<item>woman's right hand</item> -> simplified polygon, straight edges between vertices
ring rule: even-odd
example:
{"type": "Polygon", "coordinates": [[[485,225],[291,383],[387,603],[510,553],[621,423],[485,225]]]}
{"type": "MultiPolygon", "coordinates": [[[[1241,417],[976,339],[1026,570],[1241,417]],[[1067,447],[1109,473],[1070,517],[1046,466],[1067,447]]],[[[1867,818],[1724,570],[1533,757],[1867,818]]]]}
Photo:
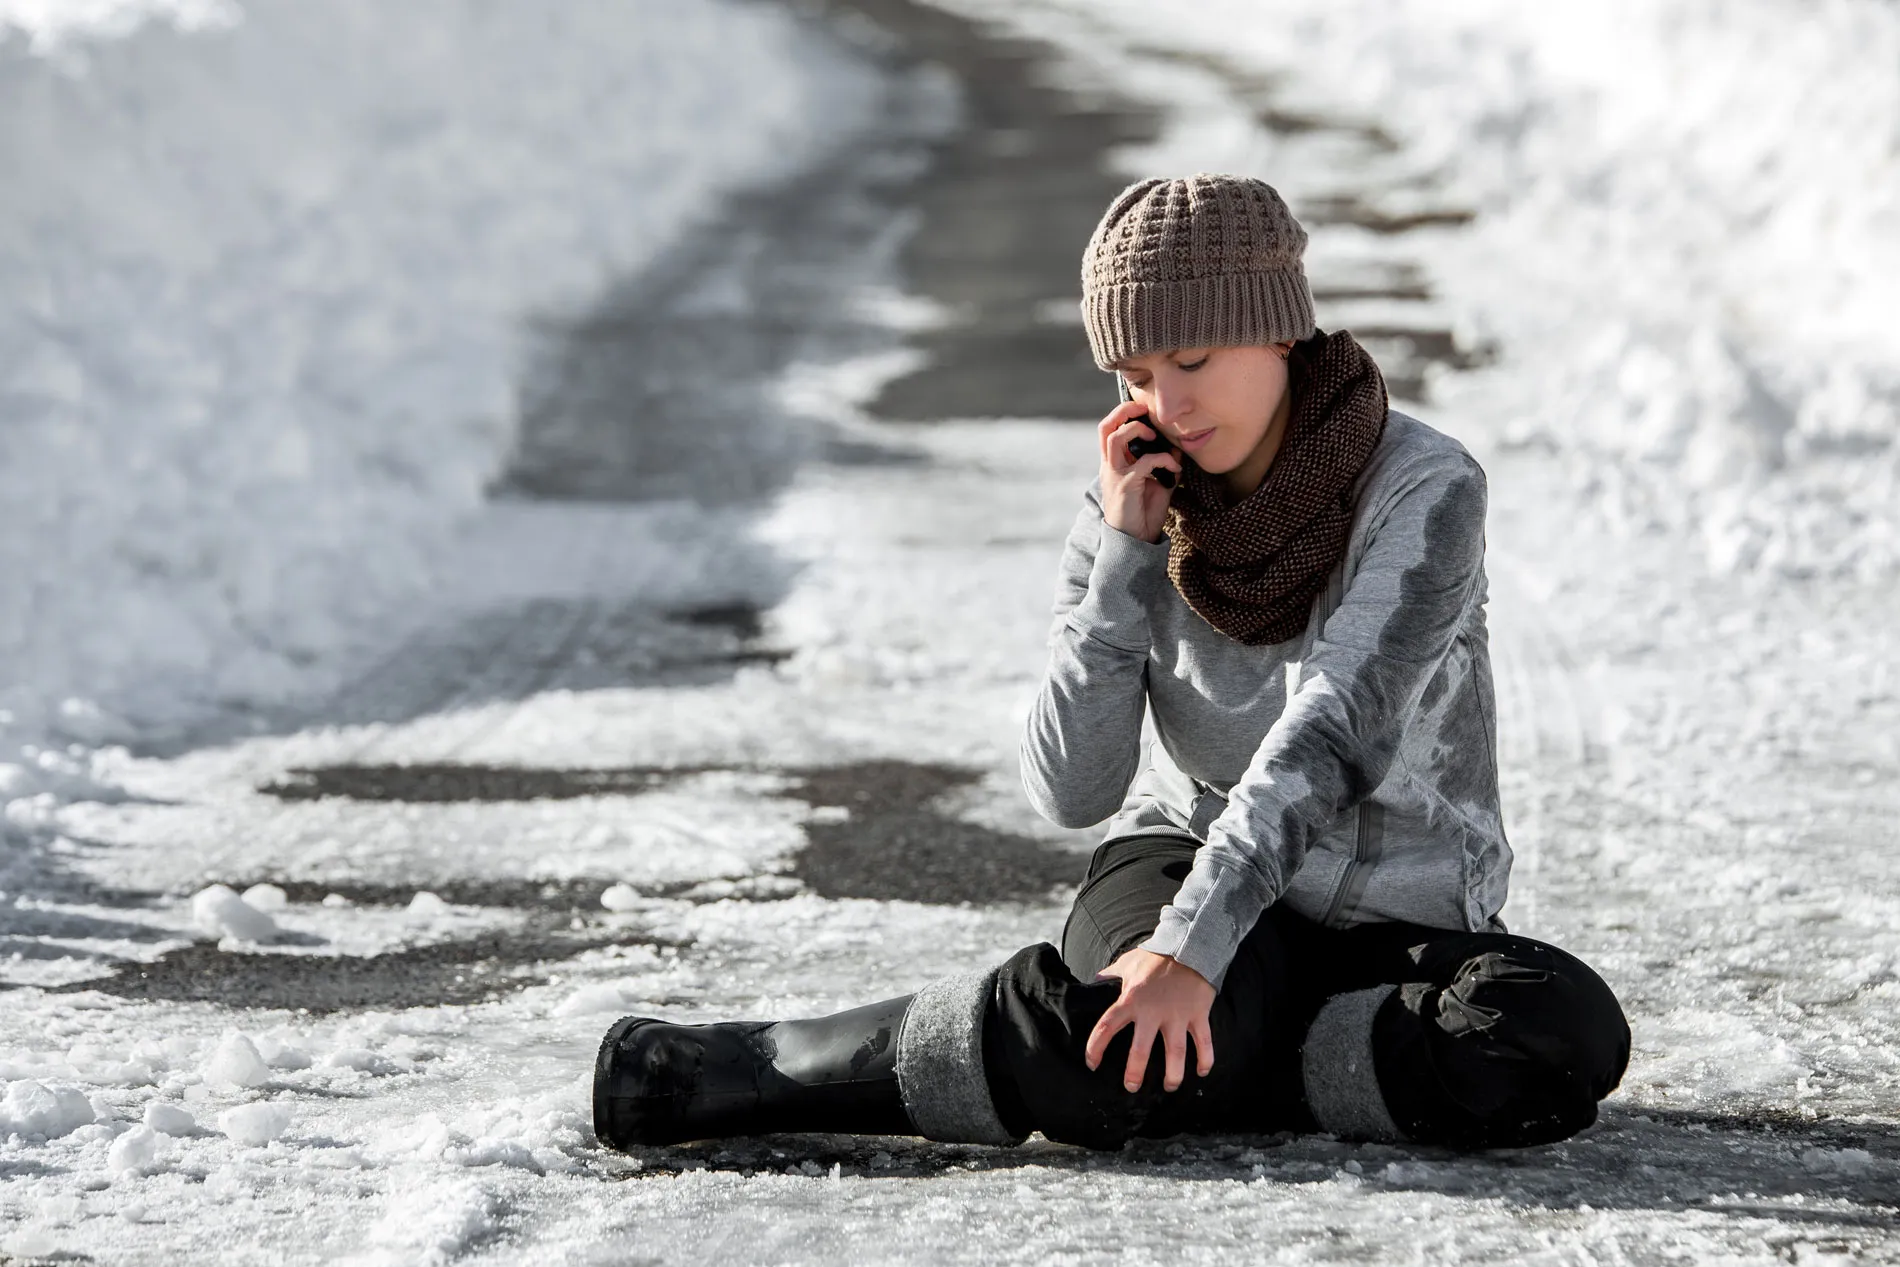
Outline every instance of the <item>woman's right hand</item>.
{"type": "Polygon", "coordinates": [[[1149,543],[1159,542],[1172,492],[1150,476],[1155,469],[1166,468],[1176,473],[1177,487],[1182,469],[1177,449],[1133,459],[1127,444],[1134,438],[1161,434],[1145,416],[1145,406],[1128,400],[1106,415],[1098,427],[1102,463],[1100,471],[1104,519],[1109,525],[1149,543]]]}

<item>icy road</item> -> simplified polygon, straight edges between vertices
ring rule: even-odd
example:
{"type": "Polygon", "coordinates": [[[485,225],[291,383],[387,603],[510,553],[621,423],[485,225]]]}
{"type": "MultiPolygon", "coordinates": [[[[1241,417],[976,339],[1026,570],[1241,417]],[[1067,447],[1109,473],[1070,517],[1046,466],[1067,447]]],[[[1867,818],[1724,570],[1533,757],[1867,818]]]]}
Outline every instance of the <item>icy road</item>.
{"type": "Polygon", "coordinates": [[[459,1],[1,4],[0,195],[0,797],[0,1263],[1455,1262],[1527,1264],[1900,1262],[1900,335],[1890,297],[1900,251],[1900,8],[1879,1],[1522,5],[1359,0],[1287,5],[855,0],[784,6],[704,0],[511,8],[459,1]],[[893,995],[1054,936],[1094,836],[1037,821],[1016,780],[1018,727],[1039,680],[1057,552],[1095,464],[1091,421],[1114,402],[1074,317],[1075,261],[1107,197],[1139,173],[1248,170],[1278,185],[1308,228],[1321,325],[1352,330],[1379,356],[1403,408],[1462,438],[1486,466],[1504,808],[1518,858],[1507,919],[1598,966],[1629,1011],[1636,1054],[1597,1126],[1560,1146],[1478,1155],[1281,1136],[1138,1142],[1118,1154],[794,1135],[614,1154],[592,1140],[588,1089],[598,1036],[628,1011],[701,1019],[811,1014],[893,995]]]}

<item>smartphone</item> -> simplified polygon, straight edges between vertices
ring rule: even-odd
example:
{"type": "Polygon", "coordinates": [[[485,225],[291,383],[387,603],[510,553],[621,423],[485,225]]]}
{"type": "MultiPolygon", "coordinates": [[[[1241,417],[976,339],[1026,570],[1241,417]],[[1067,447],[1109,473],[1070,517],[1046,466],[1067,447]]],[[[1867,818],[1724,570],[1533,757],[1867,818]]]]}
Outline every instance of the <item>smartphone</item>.
{"type": "MultiPolygon", "coordinates": [[[[1160,436],[1159,430],[1145,413],[1138,418],[1157,434],[1152,438],[1140,437],[1132,439],[1129,444],[1131,456],[1138,458],[1149,454],[1172,452],[1173,445],[1160,436]]],[[[1151,475],[1163,488],[1172,489],[1175,485],[1175,472],[1164,468],[1156,468],[1151,475]]],[[[1115,375],[1119,398],[1125,403],[1132,399],[1125,382],[1119,373],[1115,375]]]]}

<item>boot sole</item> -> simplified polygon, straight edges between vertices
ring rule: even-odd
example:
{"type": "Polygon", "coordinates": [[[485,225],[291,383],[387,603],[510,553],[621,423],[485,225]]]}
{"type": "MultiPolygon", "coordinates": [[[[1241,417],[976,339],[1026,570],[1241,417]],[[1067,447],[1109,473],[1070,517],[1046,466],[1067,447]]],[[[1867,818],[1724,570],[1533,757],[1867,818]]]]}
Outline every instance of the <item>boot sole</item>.
{"type": "Polygon", "coordinates": [[[609,1028],[598,1049],[594,1072],[593,1123],[597,1141],[604,1146],[624,1151],[621,1145],[612,1139],[607,1129],[611,1117],[609,1088],[611,1071],[620,1042],[626,1035],[642,1025],[658,1023],[657,1018],[629,1016],[617,1021],[609,1028]]]}

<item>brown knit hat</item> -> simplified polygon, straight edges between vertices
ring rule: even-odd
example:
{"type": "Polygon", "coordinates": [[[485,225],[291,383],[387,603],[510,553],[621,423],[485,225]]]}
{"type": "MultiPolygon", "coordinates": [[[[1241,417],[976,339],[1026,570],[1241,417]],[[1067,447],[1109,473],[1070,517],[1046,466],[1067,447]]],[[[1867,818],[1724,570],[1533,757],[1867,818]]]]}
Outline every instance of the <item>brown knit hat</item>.
{"type": "Polygon", "coordinates": [[[1129,186],[1111,204],[1091,236],[1082,261],[1083,316],[1095,361],[1104,370],[1121,358],[1184,347],[1253,345],[1304,339],[1315,331],[1312,296],[1300,261],[1308,238],[1274,188],[1255,178],[1202,173],[1182,179],[1146,179],[1129,186]]]}

